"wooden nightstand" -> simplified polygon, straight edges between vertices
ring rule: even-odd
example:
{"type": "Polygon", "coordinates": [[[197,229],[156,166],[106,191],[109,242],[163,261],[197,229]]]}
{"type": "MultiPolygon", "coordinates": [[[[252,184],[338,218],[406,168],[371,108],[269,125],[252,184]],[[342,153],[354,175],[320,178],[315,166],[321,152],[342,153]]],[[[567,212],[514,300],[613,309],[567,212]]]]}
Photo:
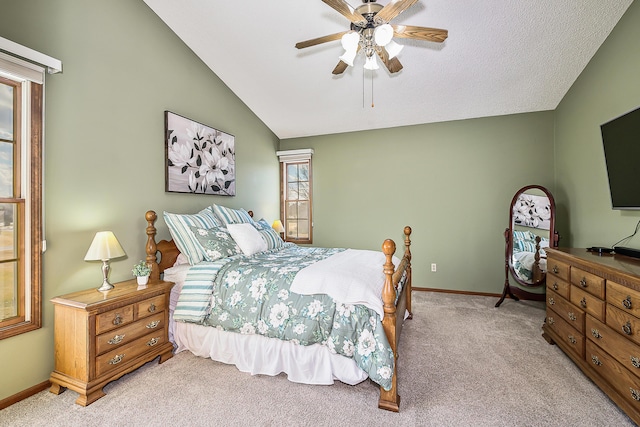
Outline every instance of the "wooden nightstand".
{"type": "Polygon", "coordinates": [[[139,289],[135,279],[115,284],[115,288],[105,293],[92,289],[60,296],[51,300],[55,309],[55,368],[50,377],[52,393],[59,394],[68,388],[79,393],[77,404],[86,406],[105,395],[102,389],[106,384],[136,369],[160,355],[160,364],[173,356],[173,345],[168,339],[168,318],[170,293],[173,283],[158,280],[152,281],[143,289],[139,289]]]}

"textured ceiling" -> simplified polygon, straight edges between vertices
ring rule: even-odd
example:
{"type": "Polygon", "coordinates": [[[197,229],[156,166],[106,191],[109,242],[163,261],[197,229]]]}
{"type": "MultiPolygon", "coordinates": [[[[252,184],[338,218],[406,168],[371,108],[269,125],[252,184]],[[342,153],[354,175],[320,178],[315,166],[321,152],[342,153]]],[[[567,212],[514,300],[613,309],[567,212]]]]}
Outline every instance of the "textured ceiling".
{"type": "MultiPolygon", "coordinates": [[[[280,139],[546,110],[555,108],[629,6],[633,0],[483,0],[421,0],[390,23],[448,29],[449,37],[443,44],[402,39],[393,39],[406,47],[397,57],[405,68],[392,76],[383,66],[378,70],[364,72],[362,56],[340,76],[330,74],[343,51],[339,40],[300,50],[293,47],[297,42],[347,30],[349,21],[320,0],[233,1],[225,0],[143,0],[280,139]]],[[[347,0],[356,8],[361,0],[347,0]]],[[[379,0],[384,6],[388,0],[379,0]]]]}

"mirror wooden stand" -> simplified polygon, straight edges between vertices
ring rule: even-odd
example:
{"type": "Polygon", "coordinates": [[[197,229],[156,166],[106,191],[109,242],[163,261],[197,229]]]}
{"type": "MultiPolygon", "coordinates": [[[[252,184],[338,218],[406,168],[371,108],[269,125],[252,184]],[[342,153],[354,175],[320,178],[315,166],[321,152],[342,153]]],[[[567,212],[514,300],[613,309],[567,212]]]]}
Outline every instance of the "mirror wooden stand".
{"type": "Polygon", "coordinates": [[[537,288],[545,284],[546,274],[546,255],[544,247],[558,247],[559,236],[555,228],[555,204],[554,199],[550,192],[544,187],[536,185],[529,185],[518,190],[511,201],[509,217],[509,227],[505,229],[504,235],[505,241],[505,279],[503,292],[495,307],[499,307],[507,296],[515,300],[524,299],[541,301],[545,299],[545,293],[530,292],[523,288],[537,288]],[[523,287],[511,285],[510,276],[513,280],[523,287]]]}

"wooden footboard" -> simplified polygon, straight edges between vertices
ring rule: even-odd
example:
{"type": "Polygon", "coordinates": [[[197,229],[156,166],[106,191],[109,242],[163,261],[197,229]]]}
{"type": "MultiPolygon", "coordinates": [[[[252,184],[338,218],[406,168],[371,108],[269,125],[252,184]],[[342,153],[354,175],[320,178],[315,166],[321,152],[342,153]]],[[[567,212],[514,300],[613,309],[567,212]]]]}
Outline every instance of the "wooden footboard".
{"type": "Polygon", "coordinates": [[[395,271],[392,259],[397,247],[392,239],[385,240],[382,246],[382,250],[386,257],[386,261],[383,268],[385,279],[382,294],[384,317],[382,321],[384,329],[395,356],[394,370],[392,384],[392,388],[388,391],[380,388],[379,408],[396,412],[399,412],[400,397],[397,390],[398,354],[397,350],[406,310],[409,314],[408,318],[412,318],[411,305],[411,263],[410,240],[411,228],[407,226],[404,230],[405,238],[405,250],[402,260],[395,271]],[[400,294],[396,300],[398,285],[406,273],[406,278],[400,294]]]}
{"type": "MultiPolygon", "coordinates": [[[[395,360],[392,387],[388,392],[381,388],[378,408],[398,412],[400,400],[397,390],[398,343],[405,317],[405,312],[409,313],[407,318],[412,318],[411,305],[411,263],[410,240],[411,228],[407,226],[404,230],[404,242],[405,250],[402,258],[397,268],[394,268],[392,258],[396,250],[396,243],[390,239],[385,240],[381,247],[386,259],[383,269],[385,280],[382,293],[384,316],[382,321],[385,332],[394,354],[395,360]],[[404,276],[404,283],[398,297],[397,289],[404,276]]],[[[155,239],[157,231],[154,224],[157,219],[156,213],[151,210],[146,212],[145,217],[147,224],[146,233],[148,237],[146,247],[146,262],[152,267],[151,279],[158,279],[161,273],[174,264],[180,252],[173,241],[162,240],[157,243],[155,239]],[[156,256],[160,252],[160,259],[156,256]]]]}

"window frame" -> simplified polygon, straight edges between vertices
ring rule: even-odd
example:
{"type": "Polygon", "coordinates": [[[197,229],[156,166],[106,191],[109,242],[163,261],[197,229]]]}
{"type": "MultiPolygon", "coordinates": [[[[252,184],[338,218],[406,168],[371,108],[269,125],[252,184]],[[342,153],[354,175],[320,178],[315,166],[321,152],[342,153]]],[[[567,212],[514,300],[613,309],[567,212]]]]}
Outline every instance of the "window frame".
{"type": "Polygon", "coordinates": [[[18,220],[14,222],[14,228],[18,234],[18,282],[19,292],[17,316],[0,321],[0,340],[38,329],[42,327],[42,259],[43,231],[42,207],[43,193],[42,189],[43,163],[43,123],[44,117],[43,104],[43,82],[35,82],[28,76],[33,75],[35,69],[44,78],[43,69],[32,64],[27,64],[24,75],[19,72],[25,61],[16,60],[12,61],[12,67],[3,67],[6,63],[6,56],[2,56],[5,62],[0,64],[0,75],[3,79],[18,83],[21,87],[21,97],[14,97],[14,101],[18,98],[18,107],[14,111],[14,187],[16,192],[13,198],[4,198],[0,200],[14,203],[19,199],[18,220]]]}
{"type": "MultiPolygon", "coordinates": [[[[284,237],[285,241],[297,244],[313,244],[313,174],[311,157],[314,151],[310,149],[305,149],[301,150],[297,150],[277,151],[280,163],[280,215],[284,228],[284,237]],[[308,239],[294,238],[288,236],[287,231],[290,220],[287,215],[287,210],[288,178],[287,170],[288,165],[297,165],[304,164],[308,165],[308,199],[303,199],[308,201],[309,207],[308,215],[309,231],[308,239]]],[[[294,201],[299,202],[300,198],[294,201]]]]}

